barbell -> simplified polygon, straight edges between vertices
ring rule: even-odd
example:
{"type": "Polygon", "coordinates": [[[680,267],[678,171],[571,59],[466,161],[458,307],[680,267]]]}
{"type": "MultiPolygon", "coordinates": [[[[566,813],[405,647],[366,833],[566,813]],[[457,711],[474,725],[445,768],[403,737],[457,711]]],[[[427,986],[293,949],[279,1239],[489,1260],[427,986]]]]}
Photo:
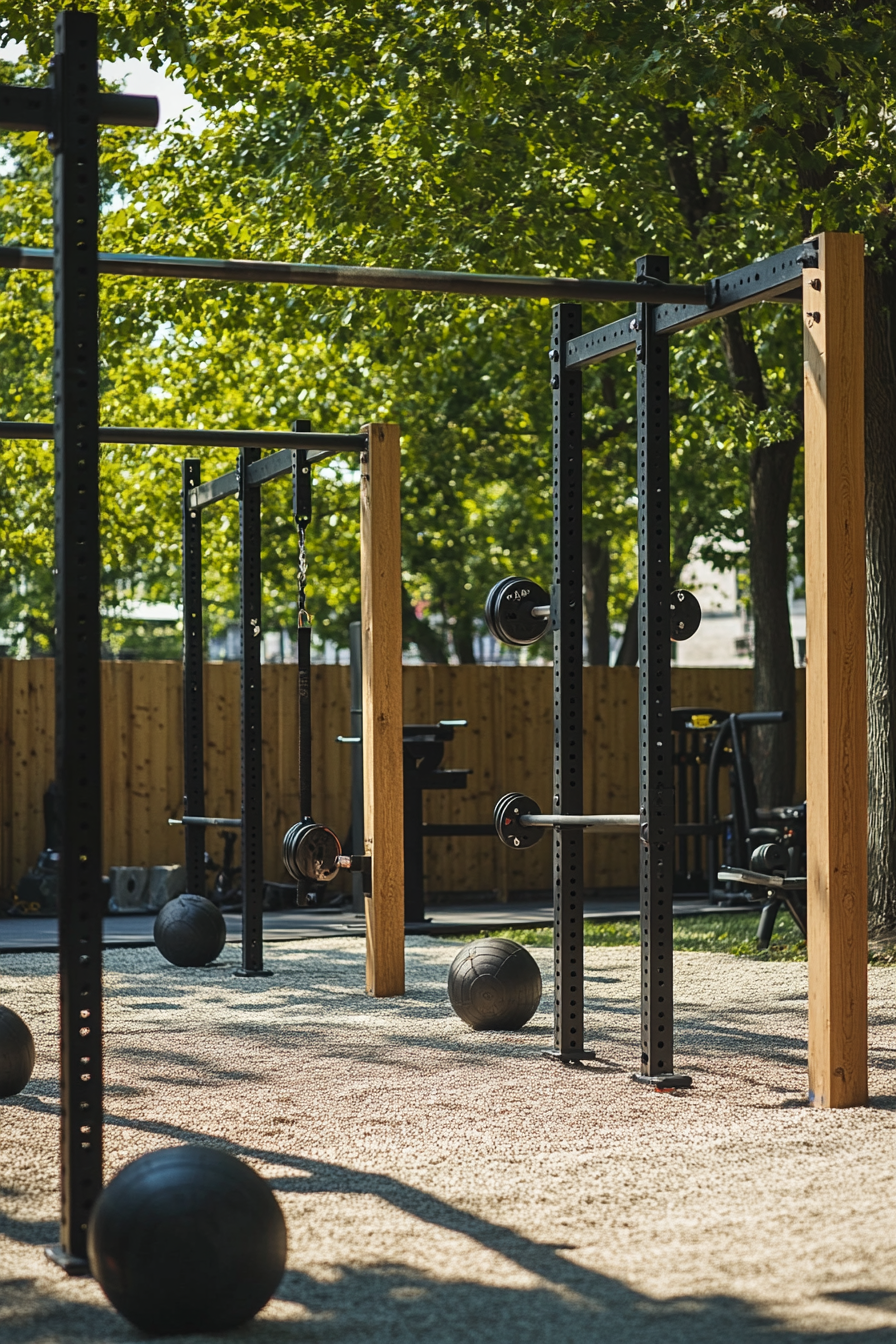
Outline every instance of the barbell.
{"type": "MultiPolygon", "coordinates": [[[[486,600],[484,613],[487,627],[494,638],[500,642],[511,646],[522,647],[534,644],[546,634],[551,626],[551,598],[548,591],[530,579],[516,576],[501,580],[492,587],[486,600]]],[[[673,642],[682,642],[692,637],[700,626],[702,615],[700,604],[694,594],[686,590],[674,590],[670,597],[670,637],[673,642]]]]}
{"type": "Polygon", "coordinates": [[[531,847],[540,840],[546,829],[569,828],[599,830],[609,833],[621,833],[640,831],[641,819],[638,814],[594,814],[578,815],[541,813],[536,802],[526,795],[512,791],[499,799],[494,808],[495,829],[500,840],[510,848],[522,849],[531,847]]]}

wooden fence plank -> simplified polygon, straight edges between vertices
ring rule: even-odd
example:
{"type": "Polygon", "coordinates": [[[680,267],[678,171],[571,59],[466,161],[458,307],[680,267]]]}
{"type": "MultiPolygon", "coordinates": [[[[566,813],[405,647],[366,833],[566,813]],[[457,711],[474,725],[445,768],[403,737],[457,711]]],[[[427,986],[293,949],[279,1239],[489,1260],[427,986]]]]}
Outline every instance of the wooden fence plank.
{"type": "MultiPolygon", "coordinates": [[[[471,767],[467,790],[430,792],[425,799],[426,821],[490,823],[496,798],[511,789],[529,793],[547,808],[551,795],[551,669],[545,668],[425,666],[403,668],[404,721],[429,722],[442,718],[467,718],[445,750],[446,767],[471,767]]],[[[111,864],[183,862],[182,831],[167,826],[167,816],[179,814],[182,794],[181,664],[144,664],[109,661],[102,666],[103,719],[104,857],[106,871],[111,864]]],[[[0,660],[0,885],[5,901],[43,846],[43,793],[54,774],[53,661],[0,660]]],[[[600,811],[631,811],[637,808],[637,668],[585,668],[586,805],[600,811]]],[[[298,817],[296,667],[267,664],[263,670],[265,877],[286,882],[279,852],[283,833],[298,817]]],[[[436,838],[425,841],[426,886],[432,892],[498,891],[501,895],[549,891],[550,846],[547,838],[532,850],[513,853],[490,838],[436,838]]],[[[351,751],[334,740],[349,729],[349,668],[317,665],[313,674],[315,725],[314,814],[346,840],[350,817],[351,751]]],[[[210,815],[239,816],[239,669],[235,663],[209,664],[205,672],[207,806],[210,815]]],[[[746,669],[674,669],[673,702],[743,709],[751,705],[752,673],[746,669]]],[[[586,886],[604,888],[631,886],[637,882],[637,856],[629,837],[588,835],[585,848],[586,886]]],[[[804,796],[804,671],[797,671],[798,798],[804,796]]],[[[207,832],[208,851],[220,862],[224,845],[217,830],[207,832]]]]}

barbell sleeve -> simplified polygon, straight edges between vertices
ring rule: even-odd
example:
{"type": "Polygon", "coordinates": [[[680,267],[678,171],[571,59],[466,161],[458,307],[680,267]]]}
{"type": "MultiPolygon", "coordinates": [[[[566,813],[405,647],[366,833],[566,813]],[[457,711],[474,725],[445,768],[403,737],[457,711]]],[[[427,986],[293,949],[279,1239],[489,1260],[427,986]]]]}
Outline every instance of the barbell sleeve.
{"type": "Polygon", "coordinates": [[[525,814],[519,817],[519,823],[524,826],[539,827],[557,827],[625,831],[640,831],[641,819],[637,814],[576,815],[525,814]]]}
{"type": "Polygon", "coordinates": [[[168,818],[169,826],[193,825],[200,826],[221,826],[242,827],[242,819],[214,817],[185,816],[181,818],[168,818]]]}

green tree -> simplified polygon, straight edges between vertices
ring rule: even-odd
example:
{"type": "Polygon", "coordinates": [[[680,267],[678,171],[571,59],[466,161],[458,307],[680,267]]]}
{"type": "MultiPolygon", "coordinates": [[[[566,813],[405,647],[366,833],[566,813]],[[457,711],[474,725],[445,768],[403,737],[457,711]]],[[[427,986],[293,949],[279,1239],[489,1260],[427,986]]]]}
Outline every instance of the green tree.
{"type": "MultiPolygon", "coordinates": [[[[625,274],[638,252],[670,253],[674,274],[695,280],[778,249],[816,228],[863,229],[869,240],[869,560],[872,642],[872,891],[876,920],[894,925],[896,835],[887,801],[896,791],[896,736],[889,721],[896,640],[886,616],[893,573],[892,389],[893,217],[892,149],[893,17],[889,6],[821,0],[775,6],[610,3],[430,5],[334,4],[325,13],[306,3],[135,5],[109,0],[98,6],[111,54],[141,53],[181,74],[206,111],[205,129],[167,134],[152,161],[121,164],[122,199],[104,224],[107,247],[477,269],[625,274]]],[[[445,651],[446,614],[464,657],[486,573],[547,562],[545,500],[544,315],[528,306],[385,296],[124,283],[107,288],[107,326],[122,338],[114,376],[120,405],[140,409],[151,370],[158,369],[171,404],[194,422],[280,424],[293,413],[297,384],[329,423],[378,408],[406,426],[408,607],[433,613],[428,626],[445,651]],[[207,342],[200,379],[194,369],[200,337],[207,342]],[[487,558],[476,545],[484,530],[491,539],[487,558]]],[[[785,593],[802,506],[786,506],[799,465],[799,332],[793,313],[773,311],[733,319],[675,342],[676,565],[699,536],[711,555],[725,542],[751,540],[751,595],[756,631],[757,701],[787,707],[794,685],[785,593]]],[[[588,412],[590,513],[586,526],[595,656],[603,656],[607,640],[599,630],[608,554],[623,565],[631,552],[630,378],[615,369],[609,380],[596,375],[588,412]]],[[[9,35],[29,40],[32,59],[46,56],[50,6],[9,0],[4,17],[9,35]]],[[[767,741],[760,763],[760,789],[768,802],[787,796],[793,757],[767,741]]],[[[631,571],[609,585],[616,619],[626,611],[631,571]]],[[[336,622],[352,598],[347,570],[333,602],[336,622]]],[[[585,316],[594,325],[617,312],[595,309],[585,316]]]]}

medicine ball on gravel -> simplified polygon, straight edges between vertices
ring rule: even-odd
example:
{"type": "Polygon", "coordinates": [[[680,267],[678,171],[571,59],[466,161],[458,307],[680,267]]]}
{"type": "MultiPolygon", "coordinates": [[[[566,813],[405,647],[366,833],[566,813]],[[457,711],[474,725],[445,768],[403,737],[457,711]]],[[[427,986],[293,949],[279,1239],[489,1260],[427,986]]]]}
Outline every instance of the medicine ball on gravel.
{"type": "Polygon", "coordinates": [[[22,1091],[30,1079],[35,1064],[35,1049],[33,1037],[27,1024],[11,1009],[0,1005],[0,1098],[10,1097],[22,1091]]]}
{"type": "Polygon", "coordinates": [[[169,962],[179,966],[204,966],[215,960],[223,949],[226,939],[226,925],[222,914],[216,905],[203,896],[185,894],[165,904],[159,912],[154,923],[153,935],[157,948],[169,962]]]}
{"type": "Polygon", "coordinates": [[[448,994],[453,1009],[464,1022],[475,1030],[513,1030],[521,1028],[533,1016],[539,1005],[542,993],[542,979],[537,963],[525,947],[505,938],[484,938],[463,948],[454,959],[448,974],[448,994]]]}
{"type": "Polygon", "coordinates": [[[115,1308],[140,1330],[152,1335],[226,1331],[245,1323],[261,1310],[277,1288],[285,1269],[286,1231],[282,1210],[267,1184],[253,1169],[226,1152],[195,1146],[180,1146],[150,1152],[125,1166],[99,1196],[88,1224],[88,1255],[91,1271],[115,1308]]]}

